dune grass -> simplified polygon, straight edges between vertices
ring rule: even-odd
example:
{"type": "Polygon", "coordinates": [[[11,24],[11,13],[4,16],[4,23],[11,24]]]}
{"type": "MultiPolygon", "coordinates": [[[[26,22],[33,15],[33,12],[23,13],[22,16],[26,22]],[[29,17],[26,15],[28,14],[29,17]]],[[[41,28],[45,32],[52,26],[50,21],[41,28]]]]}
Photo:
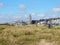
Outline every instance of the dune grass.
{"type": "MultiPolygon", "coordinates": [[[[2,27],[0,26],[1,27],[0,30],[2,30],[0,34],[0,45],[40,45],[38,44],[40,42],[41,39],[45,39],[46,41],[49,41],[49,42],[56,42],[57,43],[57,45],[59,45],[60,44],[60,26],[56,26],[52,28],[51,29],[47,28],[47,26],[44,26],[44,25],[38,25],[38,27],[36,27],[36,25],[26,25],[26,26],[6,26],[5,28],[3,25],[2,27]],[[3,28],[4,28],[4,29],[3,28]],[[2,29],[3,29],[3,30],[2,29]]],[[[55,45],[56,45],[56,44],[55,45]]]]}

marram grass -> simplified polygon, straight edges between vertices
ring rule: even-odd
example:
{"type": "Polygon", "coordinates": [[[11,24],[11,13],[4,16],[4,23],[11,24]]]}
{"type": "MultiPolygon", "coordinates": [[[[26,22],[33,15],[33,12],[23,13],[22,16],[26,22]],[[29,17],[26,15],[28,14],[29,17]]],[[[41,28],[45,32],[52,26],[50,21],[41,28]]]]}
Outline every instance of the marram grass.
{"type": "MultiPolygon", "coordinates": [[[[44,25],[38,25],[37,27],[36,25],[26,25],[26,26],[5,26],[5,27],[4,26],[0,26],[0,45],[43,45],[43,44],[40,44],[40,42],[43,39],[46,40],[47,42],[55,42],[55,44],[54,45],[59,45],[60,44],[60,27],[59,26],[56,26],[50,29],[47,26],[44,26],[44,25]]],[[[53,45],[53,44],[52,45],[53,45]]]]}

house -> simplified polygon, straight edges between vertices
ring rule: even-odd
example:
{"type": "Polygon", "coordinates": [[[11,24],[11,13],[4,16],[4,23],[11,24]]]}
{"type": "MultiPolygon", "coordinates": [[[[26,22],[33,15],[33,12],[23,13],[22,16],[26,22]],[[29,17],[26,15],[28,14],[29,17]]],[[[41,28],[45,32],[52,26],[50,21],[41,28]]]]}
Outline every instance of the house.
{"type": "Polygon", "coordinates": [[[32,19],[31,24],[34,24],[39,23],[39,20],[33,20],[32,19]]]}

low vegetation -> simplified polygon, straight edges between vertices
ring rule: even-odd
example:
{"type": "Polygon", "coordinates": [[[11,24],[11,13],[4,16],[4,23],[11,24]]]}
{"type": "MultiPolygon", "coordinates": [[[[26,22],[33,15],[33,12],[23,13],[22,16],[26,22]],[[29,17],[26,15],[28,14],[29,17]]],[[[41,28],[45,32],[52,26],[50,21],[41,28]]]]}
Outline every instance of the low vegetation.
{"type": "Polygon", "coordinates": [[[47,26],[42,25],[38,25],[36,28],[36,25],[31,25],[17,26],[5,26],[4,28],[4,24],[3,26],[0,26],[0,32],[1,30],[0,37],[0,45],[42,45],[44,44],[40,44],[41,40],[43,40],[43,39],[47,41],[48,42],[53,43],[51,42],[55,42],[54,45],[59,45],[60,43],[60,26],[55,26],[52,28],[51,29],[47,28],[47,26]]]}

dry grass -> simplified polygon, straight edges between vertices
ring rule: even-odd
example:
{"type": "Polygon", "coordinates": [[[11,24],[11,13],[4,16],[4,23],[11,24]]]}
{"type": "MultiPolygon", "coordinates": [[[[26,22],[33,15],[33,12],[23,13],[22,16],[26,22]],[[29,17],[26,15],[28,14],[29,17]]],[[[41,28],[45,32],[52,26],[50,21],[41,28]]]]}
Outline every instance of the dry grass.
{"type": "MultiPolygon", "coordinates": [[[[5,28],[3,29],[1,29],[0,32],[1,32],[0,35],[0,45],[40,45],[40,42],[42,39],[47,40],[45,41],[52,43],[50,42],[54,42],[57,43],[53,45],[59,45],[60,43],[60,27],[58,26],[53,27],[52,29],[48,29],[47,26],[42,25],[38,25],[38,27],[35,26],[37,25],[27,25],[25,26],[5,26],[7,27],[2,26],[2,27],[0,25],[0,28],[5,28]]],[[[42,45],[43,45],[43,44],[42,43],[42,45]]]]}

